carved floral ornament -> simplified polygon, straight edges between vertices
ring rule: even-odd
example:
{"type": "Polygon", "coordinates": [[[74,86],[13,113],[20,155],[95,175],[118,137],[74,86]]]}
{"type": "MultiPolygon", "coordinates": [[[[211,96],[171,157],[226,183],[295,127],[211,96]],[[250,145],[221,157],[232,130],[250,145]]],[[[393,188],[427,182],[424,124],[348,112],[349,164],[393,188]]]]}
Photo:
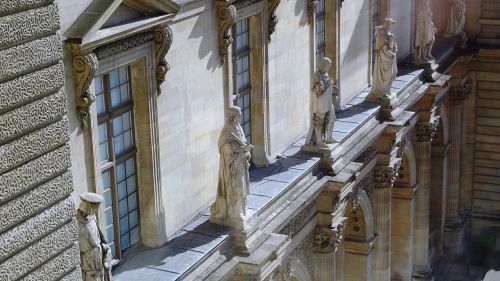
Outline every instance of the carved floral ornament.
{"type": "Polygon", "coordinates": [[[344,228],[344,224],[340,224],[335,227],[331,228],[317,226],[314,230],[313,235],[313,246],[315,251],[318,252],[327,253],[334,252],[339,244],[342,242],[342,232],[344,228]]]}
{"type": "Polygon", "coordinates": [[[436,134],[440,119],[439,117],[435,117],[431,122],[420,122],[416,124],[416,130],[417,140],[420,141],[432,141],[432,139],[435,135],[436,134]]]}
{"type": "Polygon", "coordinates": [[[221,57],[221,63],[224,64],[227,59],[229,46],[233,43],[233,39],[231,35],[230,30],[234,23],[237,15],[236,7],[229,2],[224,0],[215,0],[215,4],[217,12],[217,17],[219,29],[219,34],[218,38],[219,44],[219,53],[221,57]]]}
{"type": "Polygon", "coordinates": [[[268,39],[270,42],[272,33],[274,33],[276,26],[278,22],[278,18],[276,14],[276,10],[279,5],[281,1],[282,0],[268,0],[268,13],[269,17],[268,22],[268,39]]]}
{"type": "Polygon", "coordinates": [[[468,97],[471,92],[472,88],[471,81],[466,81],[468,82],[463,85],[463,87],[456,88],[452,88],[450,89],[448,97],[449,97],[449,101],[453,103],[460,103],[468,97]]]}
{"type": "Polygon", "coordinates": [[[392,167],[380,165],[374,167],[374,179],[375,187],[382,188],[391,188],[396,180],[397,172],[399,169],[399,165],[392,167]]]}

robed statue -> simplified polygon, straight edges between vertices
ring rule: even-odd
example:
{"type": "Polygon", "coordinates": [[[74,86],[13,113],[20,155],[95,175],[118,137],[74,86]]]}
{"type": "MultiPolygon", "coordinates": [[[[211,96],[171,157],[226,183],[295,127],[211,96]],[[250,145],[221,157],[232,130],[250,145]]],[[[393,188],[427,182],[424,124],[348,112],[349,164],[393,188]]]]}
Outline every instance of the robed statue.
{"type": "Polygon", "coordinates": [[[321,146],[326,146],[326,143],[332,143],[336,142],[333,138],[333,128],[336,117],[333,102],[334,104],[334,96],[338,95],[338,90],[328,72],[331,66],[332,62],[329,58],[325,57],[320,60],[318,68],[314,75],[313,86],[311,96],[311,117],[310,128],[306,138],[306,144],[321,146]]]}
{"type": "Polygon", "coordinates": [[[369,95],[377,98],[390,99],[391,95],[390,88],[396,77],[398,71],[397,62],[397,57],[398,47],[395,38],[395,36],[390,29],[395,21],[390,18],[386,18],[384,25],[375,27],[376,34],[375,59],[373,70],[372,88],[369,95]]]}
{"type": "Polygon", "coordinates": [[[446,27],[445,37],[450,37],[459,35],[463,34],[463,30],[465,25],[466,1],[466,0],[450,0],[450,12],[448,20],[447,29],[446,27]]]}
{"type": "Polygon", "coordinates": [[[433,22],[433,13],[432,13],[429,0],[424,0],[422,3],[422,7],[417,15],[417,21],[415,35],[416,36],[415,40],[414,63],[418,65],[424,63],[434,60],[431,52],[435,41],[435,34],[437,30],[433,22]]]}
{"type": "Polygon", "coordinates": [[[216,201],[211,207],[211,221],[217,223],[236,226],[243,226],[246,213],[246,200],[249,193],[249,171],[252,145],[246,140],[245,135],[240,124],[241,114],[240,108],[235,106],[231,106],[228,111],[228,119],[220,134],[218,145],[219,154],[220,154],[218,183],[217,190],[216,201]]]}
{"type": "Polygon", "coordinates": [[[112,262],[111,250],[97,224],[95,216],[100,204],[103,200],[102,196],[94,193],[85,193],[80,196],[81,202],[77,212],[76,218],[78,223],[78,238],[80,251],[82,278],[83,276],[83,281],[111,281],[111,260],[112,262]]]}

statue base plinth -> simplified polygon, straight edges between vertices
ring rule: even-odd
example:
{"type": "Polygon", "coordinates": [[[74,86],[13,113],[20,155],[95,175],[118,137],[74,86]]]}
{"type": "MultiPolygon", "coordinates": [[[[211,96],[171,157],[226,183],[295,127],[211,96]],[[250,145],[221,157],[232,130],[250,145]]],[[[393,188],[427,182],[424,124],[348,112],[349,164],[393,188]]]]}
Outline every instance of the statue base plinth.
{"type": "Polygon", "coordinates": [[[255,249],[259,247],[266,238],[266,236],[258,227],[257,218],[255,214],[251,214],[241,218],[223,218],[225,219],[211,217],[210,222],[221,225],[224,225],[230,227],[232,231],[231,236],[231,240],[236,253],[245,256],[251,254],[255,249]]]}
{"type": "Polygon", "coordinates": [[[375,103],[381,105],[381,115],[380,117],[382,120],[393,121],[397,118],[396,117],[393,112],[396,101],[395,95],[391,93],[387,95],[383,96],[379,96],[374,94],[375,93],[370,93],[366,98],[365,100],[369,102],[375,103]]]}

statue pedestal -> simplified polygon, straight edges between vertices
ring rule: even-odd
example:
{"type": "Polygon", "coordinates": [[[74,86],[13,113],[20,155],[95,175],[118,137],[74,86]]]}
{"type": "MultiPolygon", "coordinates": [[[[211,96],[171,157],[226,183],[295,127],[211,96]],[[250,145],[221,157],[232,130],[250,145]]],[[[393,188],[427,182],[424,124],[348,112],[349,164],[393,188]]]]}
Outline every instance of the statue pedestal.
{"type": "Polygon", "coordinates": [[[317,154],[321,155],[321,158],[320,165],[323,170],[328,171],[334,174],[336,174],[340,171],[333,165],[335,160],[333,156],[333,151],[340,145],[337,141],[336,143],[326,144],[324,145],[326,146],[319,146],[311,144],[306,144],[302,146],[301,151],[317,154]]]}
{"type": "Polygon", "coordinates": [[[369,102],[375,103],[381,105],[381,116],[383,120],[392,121],[394,121],[396,118],[393,113],[393,110],[395,106],[396,102],[396,98],[395,94],[391,93],[388,95],[380,97],[370,93],[366,98],[365,100],[369,102]]]}

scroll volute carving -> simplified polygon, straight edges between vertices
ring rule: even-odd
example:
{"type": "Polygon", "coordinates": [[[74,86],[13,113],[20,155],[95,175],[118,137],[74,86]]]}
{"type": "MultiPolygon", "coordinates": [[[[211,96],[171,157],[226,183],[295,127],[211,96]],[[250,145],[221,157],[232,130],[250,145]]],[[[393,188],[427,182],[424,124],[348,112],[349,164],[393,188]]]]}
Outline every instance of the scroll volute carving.
{"type": "Polygon", "coordinates": [[[219,34],[218,38],[219,44],[219,53],[221,57],[221,63],[224,64],[227,59],[228,53],[228,49],[231,44],[233,40],[230,30],[234,23],[236,18],[237,12],[236,7],[229,2],[224,0],[215,0],[215,3],[217,12],[217,16],[219,31],[218,29],[219,34]]]}
{"type": "Polygon", "coordinates": [[[156,69],[157,91],[158,96],[161,92],[160,86],[165,80],[166,73],[169,71],[170,67],[165,57],[167,53],[171,46],[173,39],[172,30],[167,26],[162,27],[158,26],[153,29],[153,36],[155,44],[156,69]]]}
{"type": "Polygon", "coordinates": [[[276,14],[276,10],[279,5],[281,1],[282,0],[268,0],[268,16],[269,14],[268,23],[268,42],[269,40],[270,42],[272,33],[274,33],[276,26],[278,22],[278,18],[276,14]]]}
{"type": "Polygon", "coordinates": [[[309,23],[314,25],[315,19],[316,8],[318,4],[318,0],[309,0],[307,1],[308,5],[308,13],[309,23]]]}
{"type": "Polygon", "coordinates": [[[70,48],[72,55],[72,60],[74,80],[77,114],[82,128],[88,127],[90,116],[90,106],[95,102],[95,96],[91,93],[89,88],[94,77],[98,66],[98,61],[97,56],[93,53],[83,53],[81,49],[81,45],[77,43],[70,43],[70,48]]]}

